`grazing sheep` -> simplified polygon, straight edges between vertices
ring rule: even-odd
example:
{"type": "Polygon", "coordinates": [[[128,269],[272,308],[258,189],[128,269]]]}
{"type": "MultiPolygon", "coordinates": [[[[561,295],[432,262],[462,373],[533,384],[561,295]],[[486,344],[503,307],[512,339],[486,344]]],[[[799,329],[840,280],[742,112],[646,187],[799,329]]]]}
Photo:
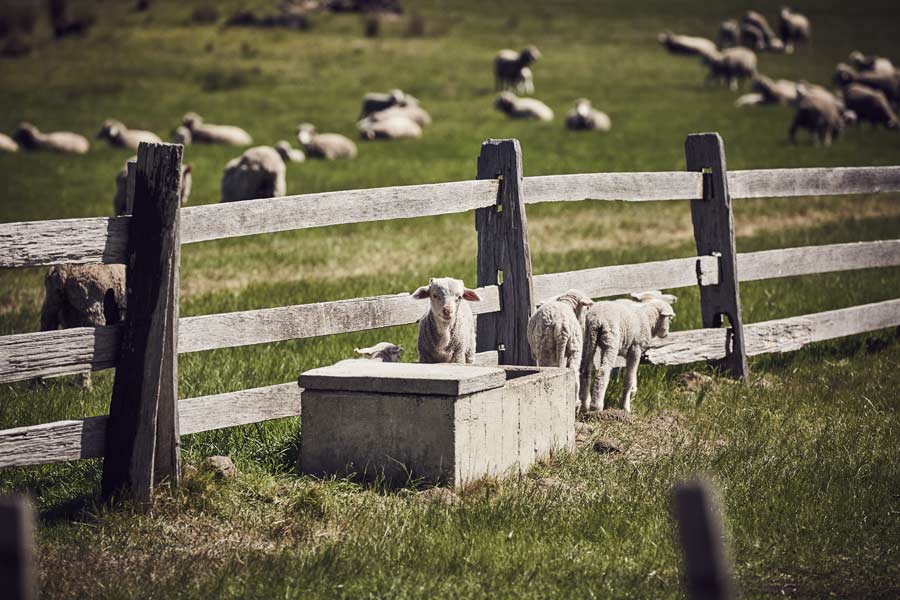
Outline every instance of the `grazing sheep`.
{"type": "Polygon", "coordinates": [[[354,351],[358,354],[373,360],[384,362],[399,362],[401,353],[404,351],[404,348],[388,342],[381,342],[371,347],[365,348],[355,348],[354,351]]]}
{"type": "Polygon", "coordinates": [[[626,364],[623,385],[623,409],[630,413],[631,400],[637,389],[637,370],[643,352],[648,346],[653,337],[664,338],[668,335],[669,325],[675,314],[671,306],[676,297],[656,292],[631,295],[639,301],[625,300],[595,302],[586,315],[582,357],[580,367],[580,398],[582,411],[605,409],[605,395],[617,356],[625,356],[626,364]],[[589,391],[588,386],[593,365],[599,350],[599,370],[589,391]]]}
{"type": "Polygon", "coordinates": [[[703,58],[709,69],[709,73],[707,77],[707,82],[724,79],[729,88],[733,90],[738,89],[738,81],[756,76],[757,57],[752,50],[741,47],[728,48],[708,57],[703,58]]]}
{"type": "Polygon", "coordinates": [[[112,146],[128,148],[136,150],[141,142],[156,143],[161,143],[162,140],[154,133],[149,131],[133,129],[128,129],[122,122],[112,119],[107,119],[100,130],[97,135],[97,139],[107,139],[112,146]]]}
{"type": "Polygon", "coordinates": [[[611,120],[607,114],[593,108],[589,99],[580,99],[576,101],[575,108],[569,111],[565,121],[565,125],[568,129],[575,130],[592,130],[609,131],[611,127],[611,120]]]}
{"type": "Polygon", "coordinates": [[[280,154],[273,148],[266,146],[259,146],[248,149],[240,156],[228,162],[225,168],[221,184],[221,202],[228,202],[284,196],[286,192],[285,171],[285,164],[280,154]]]}
{"type": "Polygon", "coordinates": [[[281,155],[282,159],[286,164],[289,162],[304,162],[306,158],[305,153],[301,150],[293,148],[289,142],[285,140],[281,140],[275,144],[274,149],[281,155]]]}
{"type": "Polygon", "coordinates": [[[345,136],[334,133],[316,133],[315,127],[308,123],[298,125],[297,136],[298,140],[309,158],[319,158],[330,160],[341,158],[355,158],[357,154],[357,148],[355,143],[345,136]]]}
{"type": "Polygon", "coordinates": [[[476,345],[476,326],[474,314],[466,301],[481,301],[479,295],[473,290],[466,288],[462,280],[451,278],[432,278],[427,286],[421,287],[411,294],[418,299],[430,298],[430,308],[419,321],[418,348],[420,363],[473,363],[476,345]]]}
{"type": "Polygon", "coordinates": [[[758,105],[787,104],[795,102],[797,98],[797,83],[789,80],[773,80],[763,75],[756,75],[751,84],[751,88],[755,92],[743,95],[736,100],[735,105],[739,107],[749,105],[758,105]]]}
{"type": "Polygon", "coordinates": [[[422,133],[422,128],[413,120],[402,114],[396,114],[380,120],[373,119],[371,115],[359,121],[358,126],[362,139],[368,140],[381,139],[408,139],[421,137],[422,133]]]}
{"type": "Polygon", "coordinates": [[[186,127],[182,125],[176,128],[173,135],[172,142],[180,144],[185,145],[190,145],[192,142],[192,135],[190,130],[186,127]]]}
{"type": "MultiPolygon", "coordinates": [[[[65,329],[77,327],[93,327],[116,324],[124,317],[126,297],[125,274],[125,264],[66,264],[50,267],[45,278],[45,298],[41,309],[40,324],[40,331],[52,331],[60,328],[65,329]]],[[[80,384],[87,388],[91,388],[91,378],[90,371],[80,374],[80,384]]]]}
{"type": "Polygon", "coordinates": [[[789,129],[789,138],[792,143],[796,143],[796,131],[801,128],[810,131],[814,140],[828,146],[838,137],[851,115],[842,111],[842,105],[820,92],[808,93],[806,86],[800,85],[798,89],[797,111],[789,129]]]}
{"type": "Polygon", "coordinates": [[[675,34],[669,31],[658,34],[657,38],[659,43],[668,50],[669,53],[677,55],[702,56],[708,56],[718,53],[718,48],[714,42],[706,38],[675,34]]]}
{"type": "Polygon", "coordinates": [[[809,19],[802,14],[785,7],[781,9],[780,16],[779,29],[780,37],[784,46],[784,51],[791,54],[794,50],[796,44],[809,42],[811,35],[811,31],[809,19]]]}
{"type": "Polygon", "coordinates": [[[758,27],[751,23],[742,23],[740,27],[740,44],[757,52],[765,51],[768,47],[768,44],[765,33],[758,27]]]}
{"type": "Polygon", "coordinates": [[[392,106],[386,109],[369,114],[358,122],[358,125],[365,123],[367,124],[399,117],[407,118],[423,128],[431,124],[432,120],[428,112],[426,111],[417,104],[409,104],[404,106],[398,105],[392,106]]]}
{"type": "Polygon", "coordinates": [[[897,70],[892,62],[887,58],[873,55],[867,56],[858,51],[852,51],[849,56],[852,65],[860,72],[871,72],[883,75],[891,75],[897,70]]]}
{"type": "Polygon", "coordinates": [[[721,49],[737,46],[739,42],[740,32],[740,27],[737,20],[733,19],[730,19],[722,22],[719,29],[718,38],[719,45],[721,49]]]}
{"type": "Polygon", "coordinates": [[[89,148],[89,142],[84,136],[66,131],[47,133],[43,133],[30,123],[22,122],[11,137],[25,149],[80,154],[86,153],[89,148]]]}
{"type": "MultiPolygon", "coordinates": [[[[137,160],[136,155],[127,160],[116,176],[115,185],[115,194],[113,200],[114,216],[120,216],[126,214],[127,210],[127,185],[128,163],[137,160]]],[[[180,187],[180,203],[183,207],[189,200],[192,184],[192,164],[183,164],[180,187]]]]}
{"type": "Polygon", "coordinates": [[[250,135],[240,127],[227,125],[216,125],[204,123],[202,117],[196,113],[190,112],[183,117],[183,124],[190,132],[192,142],[231,145],[250,145],[253,141],[250,135]]]}
{"type": "Polygon", "coordinates": [[[19,148],[18,144],[10,137],[0,132],[0,152],[17,152],[19,148]]]}
{"type": "Polygon", "coordinates": [[[506,91],[500,93],[495,101],[495,107],[500,111],[506,114],[511,118],[526,119],[538,119],[544,121],[551,121],[553,118],[553,112],[548,106],[536,99],[530,98],[520,98],[511,92],[506,91]]]}
{"type": "Polygon", "coordinates": [[[592,306],[593,302],[583,291],[571,289],[566,292],[542,304],[529,320],[527,327],[527,337],[532,355],[538,366],[563,367],[576,371],[576,397],[578,397],[578,371],[580,367],[583,339],[583,328],[586,310],[592,306]]]}
{"type": "Polygon", "coordinates": [[[843,88],[843,98],[847,109],[851,110],[856,114],[859,121],[869,121],[873,126],[884,125],[887,129],[894,130],[898,129],[898,115],[892,108],[882,92],[860,84],[853,83],[843,88]]]}
{"type": "Polygon", "coordinates": [[[784,45],[781,40],[777,37],[773,29],[769,24],[766,18],[760,13],[750,10],[741,18],[741,32],[743,38],[745,28],[749,31],[754,27],[761,35],[764,46],[759,50],[784,51],[784,45]]]}
{"type": "Polygon", "coordinates": [[[851,83],[858,83],[882,91],[893,107],[900,107],[900,72],[896,71],[891,74],[881,73],[873,71],[858,71],[848,64],[840,63],[837,68],[833,79],[840,85],[845,87],[851,83]]]}
{"type": "MultiPolygon", "coordinates": [[[[385,110],[394,106],[407,106],[410,102],[410,97],[405,94],[402,90],[394,89],[386,94],[382,93],[368,93],[364,95],[360,114],[358,120],[366,117],[372,114],[385,110]]],[[[412,104],[417,104],[414,98],[412,104]]]]}
{"type": "Polygon", "coordinates": [[[533,78],[530,69],[525,74],[524,70],[530,65],[541,58],[541,52],[534,46],[528,46],[520,52],[508,49],[499,50],[494,59],[495,90],[504,90],[511,89],[520,94],[534,94],[533,78]]]}

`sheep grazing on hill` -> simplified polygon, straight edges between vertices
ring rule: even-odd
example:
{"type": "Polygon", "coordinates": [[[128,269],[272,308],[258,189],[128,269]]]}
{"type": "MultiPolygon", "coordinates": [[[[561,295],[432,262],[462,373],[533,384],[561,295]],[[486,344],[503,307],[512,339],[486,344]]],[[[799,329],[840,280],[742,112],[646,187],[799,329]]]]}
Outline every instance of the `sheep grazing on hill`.
{"type": "Polygon", "coordinates": [[[773,80],[763,75],[757,75],[753,80],[751,84],[752,93],[742,95],[736,100],[735,105],[739,107],[753,105],[791,104],[797,100],[797,83],[789,80],[773,80]]]}
{"type": "Polygon", "coordinates": [[[709,70],[707,82],[716,82],[723,79],[731,90],[737,90],[740,81],[756,76],[757,58],[753,51],[742,47],[735,47],[726,49],[708,57],[704,57],[704,61],[707,65],[709,70]]]}
{"type": "Polygon", "coordinates": [[[760,13],[751,10],[744,14],[740,22],[741,26],[741,34],[743,39],[745,31],[749,34],[752,30],[754,36],[761,37],[763,46],[758,50],[780,51],[784,51],[784,44],[777,36],[765,17],[760,13]]]}
{"type": "Polygon", "coordinates": [[[896,69],[892,62],[887,58],[873,55],[867,56],[858,51],[852,51],[849,56],[851,64],[855,69],[861,72],[869,72],[889,76],[895,73],[896,69]]]}
{"type": "Polygon", "coordinates": [[[585,328],[580,369],[580,398],[582,411],[605,409],[605,395],[617,356],[623,356],[626,360],[622,401],[624,410],[630,413],[631,401],[637,389],[637,370],[643,352],[649,345],[652,338],[664,338],[668,335],[669,325],[675,314],[671,305],[675,300],[675,296],[651,292],[631,295],[638,301],[623,300],[596,302],[587,313],[585,320],[585,328]],[[597,352],[599,352],[599,369],[592,385],[588,387],[597,352]]]}
{"type": "Polygon", "coordinates": [[[843,88],[842,95],[847,109],[853,111],[860,122],[865,121],[871,123],[873,127],[881,125],[890,130],[898,130],[898,115],[892,108],[882,92],[860,84],[853,83],[843,88]]]}
{"type": "MultiPolygon", "coordinates": [[[[114,216],[120,216],[126,214],[127,210],[127,185],[128,163],[137,160],[136,155],[127,160],[121,169],[117,172],[115,183],[115,192],[113,200],[113,204],[114,216]]],[[[191,191],[192,183],[192,164],[183,164],[182,169],[180,188],[180,199],[182,207],[188,203],[191,191]]]]}
{"type": "Polygon", "coordinates": [[[204,122],[201,116],[196,113],[190,112],[183,117],[183,126],[190,131],[192,143],[205,143],[242,146],[252,144],[252,138],[245,130],[237,126],[208,124],[204,122]]]}
{"type": "Polygon", "coordinates": [[[361,120],[357,123],[361,138],[365,140],[384,139],[412,139],[421,137],[422,129],[420,125],[410,118],[403,114],[398,113],[385,118],[375,119],[373,114],[361,120]]]}
{"type": "Polygon", "coordinates": [[[476,325],[474,316],[468,302],[481,300],[480,296],[473,290],[466,288],[462,280],[451,278],[432,278],[427,286],[420,287],[411,295],[418,299],[430,299],[430,308],[419,321],[418,345],[419,363],[473,363],[476,345],[476,325]]]}
{"type": "Polygon", "coordinates": [[[19,148],[18,144],[10,137],[0,132],[0,152],[17,152],[19,148]]]}
{"type": "Polygon", "coordinates": [[[848,64],[840,63],[837,67],[834,77],[835,82],[842,86],[846,86],[852,83],[859,83],[882,92],[893,107],[900,107],[900,72],[896,71],[890,74],[871,71],[858,71],[848,64]]]}
{"type": "Polygon", "coordinates": [[[495,101],[495,108],[504,113],[511,118],[524,119],[536,119],[544,121],[551,121],[553,118],[553,111],[545,104],[536,99],[530,98],[520,98],[511,92],[506,91],[499,94],[495,101]]]}
{"type": "Polygon", "coordinates": [[[281,140],[275,144],[274,149],[281,155],[282,159],[286,164],[290,162],[304,162],[306,158],[305,153],[301,150],[293,148],[289,142],[285,140],[281,140]]]}
{"type": "Polygon", "coordinates": [[[534,46],[528,46],[520,52],[508,49],[499,50],[494,59],[495,90],[506,90],[511,89],[520,94],[534,94],[533,77],[529,66],[541,58],[541,52],[534,46]]]}
{"type": "Polygon", "coordinates": [[[333,133],[317,133],[315,127],[308,123],[298,125],[297,134],[298,140],[309,158],[319,158],[329,160],[334,160],[340,158],[355,158],[357,154],[357,148],[355,143],[344,135],[333,133]]]}
{"type": "Polygon", "coordinates": [[[280,154],[273,148],[266,146],[259,146],[248,149],[240,156],[228,162],[225,168],[221,184],[221,202],[228,202],[284,196],[286,193],[285,164],[280,154]]]}
{"type": "Polygon", "coordinates": [[[678,35],[668,31],[658,34],[657,38],[660,44],[672,54],[678,55],[699,56],[704,57],[714,55],[718,53],[718,48],[714,42],[706,38],[683,35],[678,35]]]}
{"type": "Polygon", "coordinates": [[[158,143],[162,141],[155,133],[149,131],[133,129],[128,129],[122,122],[112,119],[107,119],[100,130],[97,135],[97,139],[107,139],[111,145],[136,150],[141,142],[158,143]]]}
{"type": "MultiPolygon", "coordinates": [[[[77,327],[94,327],[117,324],[124,316],[126,299],[125,265],[117,264],[67,264],[50,267],[44,281],[45,289],[45,298],[41,309],[40,324],[40,331],[52,331],[60,328],[65,329],[77,327]]],[[[90,371],[80,374],[80,384],[88,388],[92,387],[90,371]]]]}
{"type": "Polygon", "coordinates": [[[358,354],[372,360],[384,362],[399,362],[404,348],[388,342],[381,342],[371,347],[365,348],[355,348],[354,351],[358,354]]]}
{"type": "Polygon", "coordinates": [[[811,29],[809,19],[801,13],[795,12],[788,8],[782,8],[780,13],[779,28],[780,37],[783,44],[785,52],[792,53],[797,44],[809,42],[811,35],[811,29]]]}
{"type": "Polygon", "coordinates": [[[387,109],[396,106],[404,106],[417,104],[416,100],[410,96],[406,95],[402,90],[395,89],[385,93],[368,93],[364,95],[362,102],[361,110],[358,119],[362,119],[370,115],[387,109]]]}
{"type": "Polygon", "coordinates": [[[729,19],[721,23],[718,34],[718,42],[721,49],[737,46],[739,44],[740,32],[740,26],[737,20],[733,19],[729,19]]]}
{"type": "Polygon", "coordinates": [[[538,366],[544,366],[568,368],[576,372],[576,396],[578,396],[578,371],[580,367],[583,341],[583,327],[586,311],[593,305],[593,301],[581,290],[571,289],[566,292],[542,304],[529,320],[527,327],[527,337],[533,358],[538,366]]]}
{"type": "Polygon", "coordinates": [[[87,138],[78,134],[64,131],[48,133],[42,133],[32,124],[24,122],[18,126],[12,137],[23,148],[29,150],[47,151],[78,154],[84,154],[88,151],[90,146],[87,138]]]}
{"type": "Polygon", "coordinates": [[[565,125],[569,130],[590,130],[609,131],[611,127],[611,120],[607,114],[592,107],[590,100],[586,99],[580,99],[576,101],[575,106],[566,116],[565,125]]]}
{"type": "Polygon", "coordinates": [[[740,45],[758,52],[763,52],[768,48],[768,44],[765,33],[758,27],[751,23],[742,23],[740,27],[740,45]]]}
{"type": "Polygon", "coordinates": [[[789,130],[789,139],[792,143],[796,143],[796,133],[798,129],[807,129],[812,135],[814,140],[828,147],[840,134],[844,128],[846,123],[855,120],[855,114],[850,111],[844,110],[842,103],[819,92],[810,93],[807,87],[799,84],[798,89],[797,109],[789,130]]]}

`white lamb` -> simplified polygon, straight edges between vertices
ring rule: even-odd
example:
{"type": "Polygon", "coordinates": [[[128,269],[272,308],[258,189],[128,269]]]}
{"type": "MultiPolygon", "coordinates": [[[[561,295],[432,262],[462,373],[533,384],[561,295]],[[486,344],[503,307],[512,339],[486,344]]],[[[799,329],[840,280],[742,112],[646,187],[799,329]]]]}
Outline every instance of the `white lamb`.
{"type": "Polygon", "coordinates": [[[355,348],[354,350],[356,353],[369,359],[384,362],[399,362],[400,356],[404,350],[403,347],[387,342],[380,342],[368,348],[355,348]]]}
{"type": "Polygon", "coordinates": [[[631,295],[639,301],[621,300],[594,303],[586,316],[583,349],[581,364],[580,398],[582,411],[605,409],[605,395],[617,356],[623,356],[626,360],[623,388],[623,409],[629,413],[631,400],[637,389],[637,369],[643,352],[653,337],[664,338],[668,335],[669,325],[675,313],[670,305],[676,301],[676,297],[655,291],[631,295]],[[599,370],[590,389],[590,406],[588,402],[588,383],[595,360],[595,353],[599,350],[599,370]]]}
{"type": "Polygon", "coordinates": [[[466,288],[462,280],[451,278],[432,278],[427,286],[420,287],[411,295],[418,299],[430,298],[430,309],[419,321],[418,348],[420,363],[473,363],[476,345],[476,323],[471,309],[466,301],[481,301],[480,296],[473,290],[466,288]]]}
{"type": "Polygon", "coordinates": [[[538,366],[561,367],[568,368],[576,372],[576,397],[578,394],[577,373],[580,367],[583,339],[583,325],[586,311],[594,302],[583,292],[572,288],[566,292],[542,304],[530,319],[527,328],[527,337],[532,355],[538,366]]]}

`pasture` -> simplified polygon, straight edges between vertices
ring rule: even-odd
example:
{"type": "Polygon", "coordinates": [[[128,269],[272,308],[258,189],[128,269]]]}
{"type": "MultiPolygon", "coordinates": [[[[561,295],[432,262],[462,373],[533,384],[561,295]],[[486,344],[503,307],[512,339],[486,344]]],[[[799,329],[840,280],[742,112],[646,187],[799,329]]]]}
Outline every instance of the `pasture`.
{"type": "MultiPolygon", "coordinates": [[[[323,481],[295,475],[301,420],[287,419],[184,437],[184,461],[194,465],[213,453],[230,455],[241,474],[224,483],[201,474],[157,495],[149,511],[98,505],[100,460],[0,471],[0,491],[30,491],[39,510],[40,581],[44,597],[636,597],[679,597],[680,561],[667,499],[675,480],[706,471],[720,489],[737,584],[748,597],[894,597],[900,594],[900,470],[896,458],[900,437],[900,343],[892,330],[752,359],[753,383],[735,384],[701,364],[683,368],[641,367],[633,423],[591,421],[592,432],[576,452],[554,456],[518,479],[471,483],[452,504],[422,498],[414,481],[400,490],[339,480],[323,481]],[[684,386],[680,375],[691,370],[715,376],[699,386],[684,386]],[[597,441],[612,443],[620,452],[596,453],[597,441]]],[[[147,13],[131,12],[132,2],[76,2],[98,19],[88,36],[53,42],[41,20],[30,57],[0,60],[0,130],[8,132],[25,119],[46,130],[67,129],[92,137],[108,116],[167,136],[187,110],[246,128],[260,144],[289,138],[303,120],[356,138],[354,122],[364,92],[401,88],[419,98],[435,119],[420,141],[360,142],[357,160],[288,165],[288,194],[473,179],[479,146],[486,137],[521,140],[525,175],[684,169],[683,141],[688,132],[717,131],[723,136],[729,169],[900,164],[898,133],[851,127],[831,148],[786,143],[791,107],[733,108],[734,94],[723,87],[705,87],[699,60],[667,55],[655,41],[662,29],[714,38],[719,22],[752,6],[731,0],[710,6],[675,3],[406,2],[406,9],[424,17],[425,36],[409,35],[408,17],[384,22],[377,38],[365,38],[359,16],[316,14],[308,32],[192,25],[191,12],[206,3],[157,0],[147,13]],[[511,122],[494,110],[490,61],[497,49],[532,44],[544,54],[534,66],[536,96],[556,111],[554,123],[511,122]],[[613,118],[610,133],[570,132],[561,127],[564,114],[578,97],[587,97],[613,118]]],[[[247,237],[183,247],[181,316],[411,291],[435,275],[474,281],[476,238],[472,213],[247,237]]],[[[695,255],[688,203],[569,202],[528,207],[535,274],[695,255]]],[[[3,189],[0,222],[110,215],[115,173],[130,153],[93,140],[88,155],[0,154],[3,189]]],[[[873,196],[735,201],[738,251],[900,237],[900,197],[873,196]]],[[[415,326],[191,354],[179,361],[181,398],[293,381],[300,372],[350,357],[353,349],[387,339],[408,348],[403,360],[415,360],[415,326]]],[[[856,49],[900,59],[899,6],[875,2],[798,5],[813,21],[813,43],[792,55],[760,55],[760,71],[771,76],[829,84],[835,64],[856,49]]],[[[893,268],[742,284],[744,321],[755,322],[898,297],[900,269],[893,268]]],[[[66,377],[36,388],[25,383],[0,386],[0,429],[107,413],[113,373],[96,373],[94,390],[80,390],[66,377]]],[[[0,271],[0,334],[37,331],[45,269],[0,271]]],[[[222,166],[238,149],[192,145],[184,150],[195,174],[191,205],[217,202],[222,166]]],[[[700,327],[697,290],[679,290],[675,331],[700,327]]],[[[240,6],[269,7],[269,2],[215,2],[221,21],[240,6]]],[[[779,3],[764,2],[753,7],[773,19],[779,3]]]]}

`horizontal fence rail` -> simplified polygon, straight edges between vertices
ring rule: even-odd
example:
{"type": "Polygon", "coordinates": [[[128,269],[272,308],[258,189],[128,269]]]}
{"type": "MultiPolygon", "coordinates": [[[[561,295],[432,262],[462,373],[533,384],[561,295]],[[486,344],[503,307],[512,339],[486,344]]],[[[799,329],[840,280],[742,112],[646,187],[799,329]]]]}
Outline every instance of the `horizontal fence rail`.
{"type": "Polygon", "coordinates": [[[728,173],[729,192],[732,198],[759,198],[855,194],[900,192],[900,166],[880,167],[807,168],[734,171],[728,173]]]}
{"type": "MultiPolygon", "coordinates": [[[[745,325],[746,347],[749,355],[792,351],[814,342],[874,331],[889,327],[900,326],[900,299],[745,325]]],[[[0,468],[61,462],[103,456],[107,416],[82,418],[0,431],[0,468]]],[[[294,382],[259,388],[186,399],[179,401],[180,434],[188,434],[285,417],[301,415],[302,390],[294,382]]],[[[725,357],[728,329],[720,328],[674,332],[664,339],[656,339],[644,355],[647,363],[662,365],[677,365],[725,357]]],[[[496,352],[488,352],[478,356],[478,364],[496,364],[496,352]]]]}
{"type": "Polygon", "coordinates": [[[651,201],[697,199],[702,198],[703,174],[696,172],[677,171],[673,172],[571,174],[569,175],[534,176],[524,178],[525,203],[591,200],[651,201]]]}

